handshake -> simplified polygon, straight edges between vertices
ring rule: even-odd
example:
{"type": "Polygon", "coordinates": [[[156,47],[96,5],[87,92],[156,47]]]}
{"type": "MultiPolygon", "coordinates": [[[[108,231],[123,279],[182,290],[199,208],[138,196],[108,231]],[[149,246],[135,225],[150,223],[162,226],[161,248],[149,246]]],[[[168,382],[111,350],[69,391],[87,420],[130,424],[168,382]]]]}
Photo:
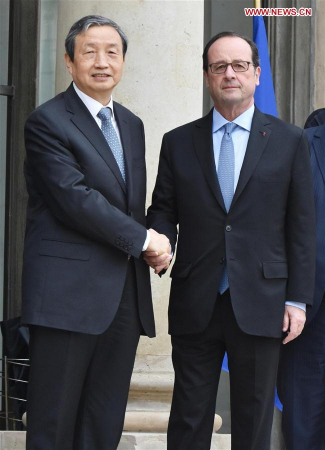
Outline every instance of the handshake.
{"type": "Polygon", "coordinates": [[[143,253],[143,257],[149,266],[153,268],[156,274],[160,273],[164,269],[168,269],[171,259],[172,259],[171,248],[169,240],[165,235],[157,233],[154,229],[149,229],[150,236],[150,240],[147,249],[143,253]]]}

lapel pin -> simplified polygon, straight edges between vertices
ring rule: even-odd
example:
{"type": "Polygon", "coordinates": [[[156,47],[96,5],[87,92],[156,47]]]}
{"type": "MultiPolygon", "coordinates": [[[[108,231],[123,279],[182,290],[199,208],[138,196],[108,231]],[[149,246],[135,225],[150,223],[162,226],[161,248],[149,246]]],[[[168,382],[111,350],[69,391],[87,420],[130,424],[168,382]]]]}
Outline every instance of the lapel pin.
{"type": "Polygon", "coordinates": [[[263,132],[261,131],[262,136],[265,137],[267,133],[264,131],[263,132]]]}

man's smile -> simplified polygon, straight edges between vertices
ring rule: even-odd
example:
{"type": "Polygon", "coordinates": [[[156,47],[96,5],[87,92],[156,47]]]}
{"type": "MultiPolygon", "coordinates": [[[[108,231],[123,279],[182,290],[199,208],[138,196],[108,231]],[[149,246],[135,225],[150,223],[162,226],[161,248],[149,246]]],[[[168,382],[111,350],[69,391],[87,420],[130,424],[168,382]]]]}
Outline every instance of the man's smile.
{"type": "Polygon", "coordinates": [[[97,74],[93,74],[92,77],[99,78],[107,78],[112,76],[108,74],[95,73],[97,74]]]}

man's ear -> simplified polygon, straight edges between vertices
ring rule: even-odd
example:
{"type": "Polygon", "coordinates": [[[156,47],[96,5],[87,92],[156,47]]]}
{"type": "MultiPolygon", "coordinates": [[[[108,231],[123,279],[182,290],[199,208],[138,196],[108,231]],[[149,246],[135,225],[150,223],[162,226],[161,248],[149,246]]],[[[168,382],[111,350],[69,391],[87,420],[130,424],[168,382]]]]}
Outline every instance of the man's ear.
{"type": "Polygon", "coordinates": [[[261,67],[257,67],[255,70],[255,83],[257,87],[260,83],[259,80],[261,72],[261,67]]]}
{"type": "Polygon", "coordinates": [[[72,75],[72,71],[73,63],[70,58],[68,54],[66,52],[64,56],[64,57],[66,65],[67,68],[70,74],[72,75]]]}
{"type": "Polygon", "coordinates": [[[204,70],[203,69],[203,74],[205,81],[207,89],[209,86],[208,76],[206,71],[204,70]]]}

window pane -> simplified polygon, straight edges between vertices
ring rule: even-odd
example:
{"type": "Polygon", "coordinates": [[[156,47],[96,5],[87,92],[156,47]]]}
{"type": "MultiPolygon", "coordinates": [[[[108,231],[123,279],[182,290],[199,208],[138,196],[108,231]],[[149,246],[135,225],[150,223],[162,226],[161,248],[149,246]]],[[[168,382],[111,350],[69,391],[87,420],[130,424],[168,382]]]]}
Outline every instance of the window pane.
{"type": "Polygon", "coordinates": [[[55,81],[56,59],[57,35],[57,30],[58,10],[59,0],[41,0],[40,43],[40,54],[39,77],[39,81],[38,104],[41,104],[55,96],[55,81]]]}
{"type": "MultiPolygon", "coordinates": [[[[3,96],[0,96],[0,169],[0,320],[3,320],[3,302],[4,280],[4,240],[5,218],[5,194],[6,172],[6,143],[7,121],[7,97],[3,96]]],[[[0,0],[0,84],[7,85],[8,81],[8,54],[9,32],[9,0],[0,0]]],[[[0,332],[0,358],[2,358],[2,336],[0,332]]]]}
{"type": "MultiPolygon", "coordinates": [[[[0,321],[3,317],[3,299],[4,277],[4,242],[5,220],[5,193],[6,171],[6,136],[7,114],[7,97],[3,96],[0,96],[0,115],[1,119],[0,124],[0,321]]],[[[0,359],[2,356],[2,336],[0,332],[0,359]]]]}
{"type": "Polygon", "coordinates": [[[8,52],[9,30],[9,0],[0,0],[0,84],[4,85],[8,85],[8,52]]]}

